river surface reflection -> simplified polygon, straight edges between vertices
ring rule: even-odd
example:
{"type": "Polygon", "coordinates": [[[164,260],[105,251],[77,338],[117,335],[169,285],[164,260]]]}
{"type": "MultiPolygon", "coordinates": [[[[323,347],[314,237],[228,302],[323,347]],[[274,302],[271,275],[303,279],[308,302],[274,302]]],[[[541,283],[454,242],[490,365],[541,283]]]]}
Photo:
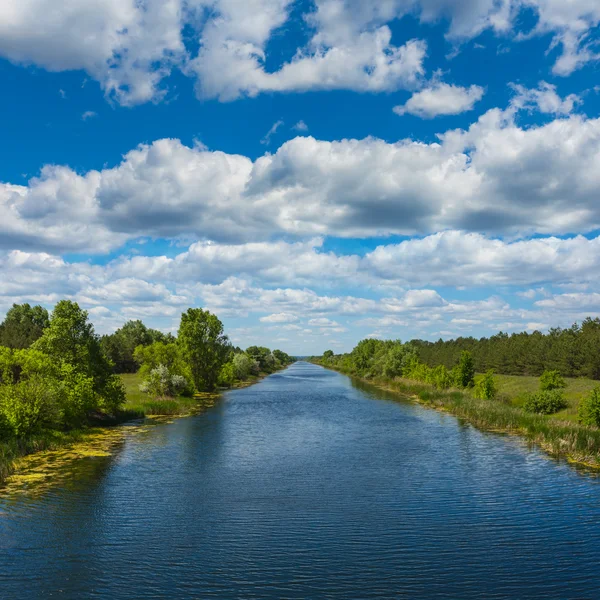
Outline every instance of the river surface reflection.
{"type": "Polygon", "coordinates": [[[600,481],[528,449],[518,438],[482,433],[450,416],[406,402],[392,401],[388,395],[308,363],[298,363],[254,386],[229,393],[205,414],[151,427],[143,434],[125,439],[114,456],[89,458],[89,468],[74,471],[70,484],[59,484],[38,495],[0,496],[0,597],[4,600],[38,598],[222,598],[226,599],[333,598],[513,598],[600,599],[600,481]]]}

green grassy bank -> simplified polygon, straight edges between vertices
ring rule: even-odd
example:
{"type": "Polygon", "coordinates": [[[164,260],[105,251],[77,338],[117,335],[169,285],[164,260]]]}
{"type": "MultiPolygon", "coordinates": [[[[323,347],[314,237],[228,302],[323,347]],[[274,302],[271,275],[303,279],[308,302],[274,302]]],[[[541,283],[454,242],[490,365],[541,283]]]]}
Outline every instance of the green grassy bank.
{"type": "Polygon", "coordinates": [[[568,380],[566,392],[570,407],[555,415],[547,416],[528,413],[520,408],[525,394],[538,388],[540,381],[536,378],[513,376],[498,376],[499,398],[492,400],[479,400],[467,391],[453,389],[441,391],[429,384],[397,378],[393,379],[379,378],[371,379],[357,378],[377,387],[409,397],[423,405],[450,413],[483,430],[520,435],[552,456],[592,468],[600,468],[600,430],[576,424],[577,406],[581,397],[598,383],[584,379],[568,380]]]}
{"type": "MultiPolygon", "coordinates": [[[[119,413],[113,417],[99,414],[94,416],[86,427],[67,431],[44,430],[26,437],[0,440],[0,485],[12,474],[19,470],[19,460],[34,453],[59,450],[75,444],[84,443],[109,427],[113,427],[132,420],[158,416],[186,416],[197,413],[214,404],[222,390],[216,393],[203,393],[190,397],[180,397],[164,399],[152,399],[138,389],[142,379],[139,374],[122,374],[121,378],[125,387],[126,401],[119,413]]],[[[263,374],[258,377],[254,376],[242,382],[238,382],[233,388],[246,387],[259,381],[268,374],[263,374]]]]}

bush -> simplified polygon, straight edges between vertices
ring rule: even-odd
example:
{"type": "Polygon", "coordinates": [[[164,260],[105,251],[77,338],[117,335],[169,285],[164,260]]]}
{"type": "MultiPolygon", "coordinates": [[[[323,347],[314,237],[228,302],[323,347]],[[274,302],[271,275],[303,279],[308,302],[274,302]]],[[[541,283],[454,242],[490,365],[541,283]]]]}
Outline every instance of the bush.
{"type": "Polygon", "coordinates": [[[49,424],[53,424],[58,420],[56,396],[56,390],[50,386],[40,377],[33,378],[13,384],[5,385],[0,388],[0,420],[6,429],[15,436],[24,436],[32,433],[49,424]]]}
{"type": "Polygon", "coordinates": [[[219,374],[218,383],[219,386],[227,387],[231,387],[235,380],[235,368],[232,362],[229,362],[222,366],[219,374]]]}
{"type": "Polygon", "coordinates": [[[475,396],[480,399],[489,400],[494,399],[497,393],[497,390],[494,378],[494,370],[489,370],[483,377],[475,386],[475,396]]]}
{"type": "Polygon", "coordinates": [[[183,376],[171,374],[167,366],[160,364],[149,373],[148,377],[140,386],[140,391],[146,393],[155,398],[173,397],[184,393],[188,386],[188,382],[183,376]]]}
{"type": "Polygon", "coordinates": [[[453,380],[451,374],[444,365],[440,365],[431,370],[429,379],[432,384],[438,389],[443,390],[447,389],[452,386],[453,380]]]}
{"type": "Polygon", "coordinates": [[[548,391],[560,389],[564,389],[566,385],[565,381],[558,370],[550,370],[544,372],[540,377],[540,391],[548,391]]]}
{"type": "Polygon", "coordinates": [[[469,351],[463,351],[461,354],[460,361],[456,369],[456,380],[455,382],[458,387],[465,388],[470,388],[474,386],[475,369],[472,356],[469,351]]]}
{"type": "Polygon", "coordinates": [[[258,362],[245,353],[237,353],[232,360],[236,379],[241,380],[246,380],[251,375],[259,375],[260,369],[258,362]]]}
{"type": "Polygon", "coordinates": [[[578,409],[578,415],[580,423],[590,426],[600,427],[600,386],[597,386],[591,391],[589,395],[582,399],[578,409]]]}
{"type": "Polygon", "coordinates": [[[76,371],[71,365],[63,365],[61,372],[61,376],[60,397],[59,402],[62,414],[62,419],[63,423],[69,426],[75,426],[81,424],[92,411],[98,408],[99,397],[96,395],[94,379],[76,371]]]}
{"type": "Polygon", "coordinates": [[[546,415],[554,414],[567,407],[568,405],[563,395],[562,391],[556,389],[543,391],[533,394],[529,394],[524,405],[524,409],[528,412],[546,415]]]}
{"type": "Polygon", "coordinates": [[[114,414],[118,411],[125,402],[126,398],[125,389],[122,381],[120,377],[112,375],[102,389],[102,393],[99,404],[99,407],[107,413],[114,414]]]}

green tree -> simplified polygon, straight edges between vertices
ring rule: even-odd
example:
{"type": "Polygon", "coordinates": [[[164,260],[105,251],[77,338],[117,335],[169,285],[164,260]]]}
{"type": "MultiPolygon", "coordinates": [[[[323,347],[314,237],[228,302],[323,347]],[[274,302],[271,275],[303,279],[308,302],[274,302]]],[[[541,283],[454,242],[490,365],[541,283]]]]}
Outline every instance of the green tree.
{"type": "Polygon", "coordinates": [[[189,366],[193,382],[197,390],[212,390],[216,387],[221,368],[231,354],[231,345],[228,338],[224,333],[223,325],[216,315],[198,308],[190,308],[187,312],[182,314],[178,335],[178,342],[182,352],[182,356],[189,366]]]}
{"type": "Polygon", "coordinates": [[[236,379],[236,373],[235,368],[233,362],[226,362],[221,368],[219,373],[218,384],[224,387],[232,387],[236,379]]]}
{"type": "Polygon", "coordinates": [[[283,366],[291,364],[294,360],[291,356],[284,352],[278,349],[276,349],[272,353],[276,360],[283,366]]]}
{"type": "Polygon", "coordinates": [[[233,365],[236,379],[242,381],[248,379],[250,375],[259,375],[260,371],[260,367],[256,360],[255,360],[245,353],[238,353],[234,355],[232,363],[233,365]]]}
{"type": "MultiPolygon", "coordinates": [[[[80,308],[76,302],[64,300],[57,303],[52,314],[49,325],[44,331],[42,337],[35,342],[32,348],[45,354],[71,378],[74,386],[87,390],[90,379],[93,391],[97,398],[95,408],[102,410],[115,410],[125,401],[125,393],[119,378],[112,373],[112,364],[102,352],[98,336],[94,333],[93,326],[88,320],[88,313],[80,308]]],[[[71,395],[73,402],[79,402],[75,396],[71,395]]]]}
{"type": "Polygon", "coordinates": [[[477,383],[475,387],[475,396],[481,399],[490,400],[494,398],[497,394],[497,390],[494,378],[494,370],[488,370],[486,374],[477,383]]]}
{"type": "Polygon", "coordinates": [[[470,388],[474,386],[475,368],[471,352],[465,350],[461,352],[460,359],[456,373],[456,383],[459,387],[466,388],[470,388]]]}
{"type": "Polygon", "coordinates": [[[49,318],[48,311],[39,305],[32,307],[27,303],[23,304],[13,304],[12,308],[8,311],[4,320],[0,326],[0,346],[18,349],[28,348],[33,343],[40,338],[44,330],[49,324],[49,318]]]}
{"type": "Polygon", "coordinates": [[[580,423],[590,426],[600,427],[600,386],[596,386],[586,397],[581,400],[578,409],[578,416],[580,423]]]}
{"type": "Polygon", "coordinates": [[[246,353],[253,359],[257,361],[261,372],[269,373],[273,371],[275,367],[275,358],[268,347],[251,346],[246,349],[246,353]]]}
{"type": "Polygon", "coordinates": [[[540,377],[540,391],[548,391],[560,389],[564,389],[566,385],[565,381],[558,370],[546,370],[540,377]]]}
{"type": "MultiPolygon", "coordinates": [[[[106,335],[101,338],[101,345],[104,352],[109,359],[113,362],[115,372],[119,373],[132,372],[137,372],[139,365],[135,360],[134,353],[136,348],[140,346],[147,346],[157,341],[164,342],[169,341],[170,337],[159,331],[146,327],[142,321],[138,320],[130,320],[119,329],[110,335],[106,335]]],[[[170,341],[175,341],[172,337],[170,341]]]]}
{"type": "Polygon", "coordinates": [[[334,356],[334,352],[331,350],[326,350],[323,354],[323,360],[328,361],[326,360],[330,360],[334,356]]]}

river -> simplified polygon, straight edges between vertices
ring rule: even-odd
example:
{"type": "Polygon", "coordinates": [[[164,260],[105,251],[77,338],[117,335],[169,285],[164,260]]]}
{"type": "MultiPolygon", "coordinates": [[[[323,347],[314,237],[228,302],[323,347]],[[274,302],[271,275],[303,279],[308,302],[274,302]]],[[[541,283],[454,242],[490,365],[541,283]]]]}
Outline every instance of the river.
{"type": "Polygon", "coordinates": [[[84,459],[70,481],[38,494],[0,497],[0,596],[1,600],[51,598],[188,598],[259,599],[301,598],[588,599],[600,599],[600,480],[526,447],[519,438],[483,433],[450,416],[402,401],[336,373],[301,361],[251,387],[230,392],[204,414],[152,427],[142,435],[128,438],[112,456],[84,459]]]}

